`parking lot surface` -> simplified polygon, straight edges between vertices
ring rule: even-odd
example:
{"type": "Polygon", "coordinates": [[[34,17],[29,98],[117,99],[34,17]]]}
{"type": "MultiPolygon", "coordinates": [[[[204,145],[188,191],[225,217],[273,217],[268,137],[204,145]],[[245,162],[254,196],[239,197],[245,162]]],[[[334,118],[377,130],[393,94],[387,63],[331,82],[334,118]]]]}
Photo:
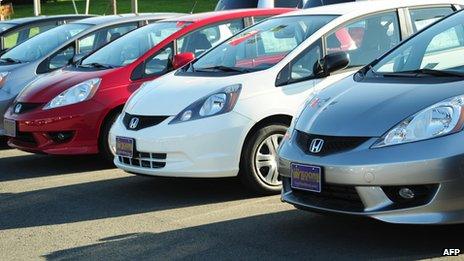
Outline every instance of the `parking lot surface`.
{"type": "Polygon", "coordinates": [[[257,197],[244,190],[235,179],[203,180],[153,178],[133,176],[101,163],[99,158],[91,156],[79,157],[56,157],[30,154],[4,148],[0,152],[0,260],[47,259],[51,260],[74,259],[134,260],[149,259],[229,259],[363,259],[370,258],[393,259],[441,258],[444,248],[464,248],[464,225],[442,226],[402,226],[386,224],[371,220],[341,216],[331,216],[302,212],[280,202],[279,196],[257,197]]]}

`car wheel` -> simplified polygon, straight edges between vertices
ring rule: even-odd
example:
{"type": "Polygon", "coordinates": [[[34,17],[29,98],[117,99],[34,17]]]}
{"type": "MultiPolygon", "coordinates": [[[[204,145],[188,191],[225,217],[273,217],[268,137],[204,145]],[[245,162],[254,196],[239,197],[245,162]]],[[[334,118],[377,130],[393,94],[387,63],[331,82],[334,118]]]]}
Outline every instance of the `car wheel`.
{"type": "Polygon", "coordinates": [[[115,153],[114,148],[111,148],[110,141],[109,133],[112,126],[115,122],[121,113],[121,111],[114,111],[107,117],[102,127],[100,135],[100,143],[99,141],[100,153],[101,155],[107,162],[112,163],[114,159],[115,153]]]}
{"type": "Polygon", "coordinates": [[[277,154],[277,150],[284,136],[288,126],[280,123],[277,123],[263,127],[253,134],[246,142],[243,149],[240,167],[240,178],[243,183],[254,191],[260,194],[276,194],[280,192],[282,183],[278,173],[277,162],[278,158],[277,154]]]}

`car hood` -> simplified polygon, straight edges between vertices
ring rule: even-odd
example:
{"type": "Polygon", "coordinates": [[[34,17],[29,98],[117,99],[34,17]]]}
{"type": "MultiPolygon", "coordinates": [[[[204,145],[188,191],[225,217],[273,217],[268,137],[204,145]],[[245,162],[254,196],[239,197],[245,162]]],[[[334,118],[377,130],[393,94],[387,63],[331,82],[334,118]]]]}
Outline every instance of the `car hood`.
{"type": "Polygon", "coordinates": [[[13,70],[19,67],[21,67],[25,65],[25,63],[17,63],[13,64],[1,64],[0,67],[0,72],[5,72],[13,70]]]}
{"type": "Polygon", "coordinates": [[[87,80],[102,76],[107,71],[79,71],[71,69],[61,69],[48,74],[40,75],[29,84],[20,94],[17,98],[17,101],[31,103],[46,103],[64,91],[73,86],[87,80]]]}
{"type": "Polygon", "coordinates": [[[463,81],[440,83],[427,83],[425,78],[416,81],[412,80],[408,83],[398,83],[356,82],[353,77],[348,77],[317,94],[312,102],[302,112],[296,125],[296,129],[304,132],[318,135],[333,136],[364,137],[380,137],[405,119],[434,104],[452,97],[464,94],[464,86],[463,81]]]}
{"type": "Polygon", "coordinates": [[[251,94],[250,88],[246,88],[249,83],[243,79],[254,79],[252,81],[262,83],[253,87],[253,93],[267,85],[263,83],[264,77],[256,73],[221,77],[193,76],[179,76],[174,73],[170,73],[162,77],[151,82],[144,87],[140,89],[128,100],[126,107],[126,112],[136,115],[161,115],[172,116],[176,115],[194,102],[225,87],[237,84],[242,84],[242,90],[239,98],[241,99],[251,94]]]}

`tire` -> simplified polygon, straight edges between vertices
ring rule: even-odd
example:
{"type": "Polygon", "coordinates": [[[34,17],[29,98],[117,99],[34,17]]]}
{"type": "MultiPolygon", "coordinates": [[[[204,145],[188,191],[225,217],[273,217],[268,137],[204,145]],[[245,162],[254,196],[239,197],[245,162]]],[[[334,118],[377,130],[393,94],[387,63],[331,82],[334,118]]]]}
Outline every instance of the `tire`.
{"type": "Polygon", "coordinates": [[[99,147],[99,152],[103,159],[109,163],[113,163],[114,158],[114,154],[111,149],[109,145],[109,133],[112,126],[117,119],[121,113],[121,110],[117,110],[112,112],[106,117],[105,122],[104,122],[100,132],[99,147]]]}
{"type": "Polygon", "coordinates": [[[281,189],[281,182],[278,176],[277,163],[277,147],[280,143],[287,130],[288,125],[281,123],[274,123],[263,127],[258,130],[249,137],[245,143],[242,152],[240,164],[240,172],[239,176],[242,183],[256,193],[265,195],[278,194],[281,189]]]}

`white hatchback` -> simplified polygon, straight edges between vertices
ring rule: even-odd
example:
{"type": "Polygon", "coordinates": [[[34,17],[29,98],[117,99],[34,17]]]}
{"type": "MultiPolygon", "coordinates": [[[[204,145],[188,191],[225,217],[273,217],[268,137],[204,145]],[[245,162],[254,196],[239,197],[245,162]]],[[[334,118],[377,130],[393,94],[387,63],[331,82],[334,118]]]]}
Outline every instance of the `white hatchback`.
{"type": "Polygon", "coordinates": [[[260,193],[277,193],[282,186],[277,170],[277,149],[294,115],[310,94],[352,74],[358,68],[366,65],[419,29],[459,9],[460,0],[450,1],[443,0],[423,1],[391,1],[359,2],[313,8],[271,18],[249,28],[214,48],[190,64],[142,87],[130,99],[110,132],[110,141],[117,154],[114,161],[117,167],[131,173],[156,176],[213,178],[239,176],[245,184],[260,193]]]}

